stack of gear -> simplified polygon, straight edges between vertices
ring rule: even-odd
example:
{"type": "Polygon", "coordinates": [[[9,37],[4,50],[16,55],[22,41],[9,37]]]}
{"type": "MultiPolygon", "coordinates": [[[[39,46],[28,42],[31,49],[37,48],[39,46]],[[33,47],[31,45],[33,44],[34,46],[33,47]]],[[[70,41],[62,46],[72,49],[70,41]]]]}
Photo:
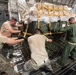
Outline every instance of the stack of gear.
{"type": "Polygon", "coordinates": [[[21,34],[19,35],[22,35],[25,39],[25,40],[22,45],[23,45],[22,52],[23,55],[26,61],[28,61],[30,59],[30,55],[31,55],[27,40],[29,36],[33,35],[34,31],[34,29],[38,28],[42,31],[43,35],[47,36],[47,37],[52,39],[54,41],[51,43],[46,42],[46,49],[48,53],[49,57],[51,60],[59,56],[60,58],[61,54],[61,53],[65,45],[66,41],[66,37],[67,33],[65,32],[61,32],[62,28],[68,25],[67,20],[68,22],[68,18],[72,16],[72,14],[69,9],[65,6],[57,5],[46,3],[36,3],[33,7],[32,6],[28,12],[26,11],[22,16],[22,20],[24,23],[21,34]]]}
{"type": "MultiPolygon", "coordinates": [[[[44,35],[46,35],[48,38],[52,38],[53,41],[52,43],[49,43],[48,42],[46,43],[46,48],[49,54],[49,55],[52,58],[52,57],[56,57],[61,51],[64,48],[65,42],[66,41],[66,33],[62,33],[62,34],[61,33],[57,34],[57,32],[60,32],[61,31],[62,26],[59,26],[65,24],[66,26],[67,22],[61,22],[60,20],[59,22],[53,22],[51,23],[51,27],[49,27],[49,24],[47,24],[43,21],[40,22],[40,29],[44,35]],[[52,33],[55,33],[51,35],[49,34],[50,30],[52,33]],[[55,32],[56,32],[56,33],[55,32]],[[54,55],[54,56],[53,56],[54,55]],[[56,55],[56,56],[55,55],[56,55]]],[[[36,22],[30,23],[31,26],[36,26],[36,22]],[[33,25],[34,24],[34,25],[33,25]]],[[[32,28],[32,27],[29,28],[29,30],[31,30],[36,27],[35,27],[32,28]]],[[[28,48],[26,48],[26,51],[29,51],[27,50],[28,48]]],[[[26,44],[26,41],[25,41],[25,44],[26,44]]],[[[32,32],[30,32],[32,34],[32,32]]],[[[27,33],[29,32],[29,31],[27,33]]],[[[28,35],[27,35],[28,36],[28,35]]],[[[28,46],[28,45],[27,45],[28,46]]]]}
{"type": "MultiPolygon", "coordinates": [[[[26,38],[27,38],[32,35],[33,35],[34,29],[39,28],[43,33],[43,34],[49,38],[52,38],[53,42],[51,43],[46,43],[46,48],[48,52],[50,58],[51,58],[55,57],[59,55],[63,49],[65,45],[66,37],[66,33],[61,32],[61,29],[69,24],[67,22],[69,17],[73,16],[73,14],[72,14],[67,6],[57,5],[52,4],[48,3],[43,3],[39,2],[37,3],[32,7],[30,9],[26,14],[26,12],[22,15],[23,17],[22,19],[26,25],[25,21],[27,20],[28,21],[27,24],[28,22],[27,26],[29,27],[24,30],[28,29],[27,30],[27,32],[25,32],[26,36],[26,38]]],[[[29,52],[30,53],[28,45],[27,40],[25,40],[24,44],[24,48],[26,45],[25,51],[27,52],[24,54],[25,58],[29,59],[30,57],[30,56],[29,52]],[[29,56],[25,56],[25,54],[28,55],[29,55],[29,56]]]]}

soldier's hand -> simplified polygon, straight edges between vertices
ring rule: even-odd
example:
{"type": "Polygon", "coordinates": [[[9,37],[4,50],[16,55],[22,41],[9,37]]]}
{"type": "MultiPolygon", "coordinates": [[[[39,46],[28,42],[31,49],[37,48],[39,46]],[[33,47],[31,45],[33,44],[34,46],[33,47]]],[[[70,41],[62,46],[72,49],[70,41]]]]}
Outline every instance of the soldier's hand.
{"type": "Polygon", "coordinates": [[[21,35],[17,37],[19,38],[17,39],[26,39],[21,35]]]}

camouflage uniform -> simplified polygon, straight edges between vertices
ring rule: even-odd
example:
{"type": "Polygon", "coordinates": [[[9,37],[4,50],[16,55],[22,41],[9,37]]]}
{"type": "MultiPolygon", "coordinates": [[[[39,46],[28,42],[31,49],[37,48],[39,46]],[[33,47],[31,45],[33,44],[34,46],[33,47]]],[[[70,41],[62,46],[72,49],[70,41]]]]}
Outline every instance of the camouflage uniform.
{"type": "Polygon", "coordinates": [[[8,39],[7,37],[3,36],[0,34],[0,49],[3,47],[3,43],[6,43],[8,39]]]}
{"type": "Polygon", "coordinates": [[[38,70],[41,66],[46,65],[52,72],[52,66],[51,68],[50,62],[47,51],[46,52],[45,45],[45,41],[46,41],[49,39],[45,36],[40,34],[36,34],[32,36],[31,35],[28,39],[28,43],[31,51],[31,59],[25,63],[24,67],[25,71],[24,75],[29,75],[29,73],[33,70],[38,70]]]}
{"type": "Polygon", "coordinates": [[[67,40],[66,44],[62,53],[61,60],[61,64],[64,65],[66,64],[69,56],[70,54],[74,61],[76,58],[76,23],[72,23],[74,24],[70,24],[70,26],[68,26],[63,30],[66,31],[67,29],[67,38],[66,36],[67,40]]]}
{"type": "MultiPolygon", "coordinates": [[[[0,52],[0,70],[1,72],[5,72],[9,75],[17,75],[14,70],[9,63],[9,61],[8,63],[6,59],[0,52]]],[[[6,43],[8,39],[7,37],[3,36],[0,34],[0,51],[2,49],[3,45],[3,43],[6,43]]]]}

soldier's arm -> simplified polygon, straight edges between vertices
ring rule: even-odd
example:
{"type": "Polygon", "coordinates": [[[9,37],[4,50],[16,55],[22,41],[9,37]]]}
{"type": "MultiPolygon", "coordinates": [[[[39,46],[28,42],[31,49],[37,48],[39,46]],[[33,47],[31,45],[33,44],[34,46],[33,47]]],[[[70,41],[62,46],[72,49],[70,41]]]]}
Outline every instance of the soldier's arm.
{"type": "Polygon", "coordinates": [[[47,39],[47,42],[52,42],[52,39],[47,39]]]}
{"type": "Polygon", "coordinates": [[[52,42],[52,39],[49,39],[45,36],[44,36],[46,41],[48,42],[52,42]]]}
{"type": "Polygon", "coordinates": [[[12,44],[16,44],[21,42],[25,40],[24,39],[12,38],[8,38],[5,36],[1,35],[0,37],[0,41],[1,43],[12,44]]]}
{"type": "Polygon", "coordinates": [[[12,28],[8,23],[4,23],[2,26],[10,32],[13,33],[19,33],[21,31],[17,30],[12,29],[12,28]]]}
{"type": "Polygon", "coordinates": [[[16,23],[15,26],[20,27],[22,27],[22,24],[16,23]]]}
{"type": "Polygon", "coordinates": [[[4,43],[11,44],[16,44],[21,42],[25,40],[24,39],[20,39],[14,38],[10,38],[4,43]]]}
{"type": "Polygon", "coordinates": [[[21,31],[19,30],[15,30],[11,28],[9,29],[8,30],[12,33],[19,33],[21,31]]]}

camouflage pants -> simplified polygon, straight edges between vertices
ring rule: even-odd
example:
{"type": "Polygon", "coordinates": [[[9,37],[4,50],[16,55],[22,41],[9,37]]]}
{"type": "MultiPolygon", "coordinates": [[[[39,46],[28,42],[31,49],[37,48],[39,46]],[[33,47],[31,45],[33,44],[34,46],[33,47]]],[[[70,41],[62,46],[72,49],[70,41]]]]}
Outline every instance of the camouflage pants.
{"type": "Polygon", "coordinates": [[[69,56],[70,55],[75,61],[76,57],[76,45],[69,44],[68,42],[67,42],[64,49],[63,48],[61,59],[61,64],[64,65],[66,64],[69,56]]]}
{"type": "Polygon", "coordinates": [[[10,66],[9,62],[7,62],[5,57],[1,54],[0,55],[0,70],[1,72],[5,72],[9,75],[19,75],[14,71],[13,67],[10,66]]]}
{"type": "MultiPolygon", "coordinates": [[[[31,60],[30,60],[26,62],[24,66],[25,73],[24,71],[22,75],[29,75],[30,73],[31,72],[36,69],[33,68],[33,65],[31,64],[31,60]]],[[[46,61],[43,65],[38,67],[39,66],[35,66],[38,68],[35,70],[37,70],[41,67],[43,67],[45,64],[49,69],[49,70],[53,71],[52,67],[51,66],[50,61],[49,59],[47,63],[46,61]]]]}

